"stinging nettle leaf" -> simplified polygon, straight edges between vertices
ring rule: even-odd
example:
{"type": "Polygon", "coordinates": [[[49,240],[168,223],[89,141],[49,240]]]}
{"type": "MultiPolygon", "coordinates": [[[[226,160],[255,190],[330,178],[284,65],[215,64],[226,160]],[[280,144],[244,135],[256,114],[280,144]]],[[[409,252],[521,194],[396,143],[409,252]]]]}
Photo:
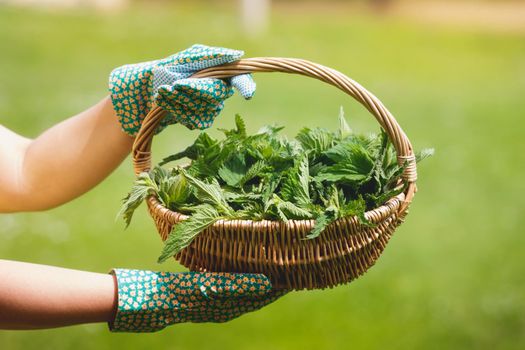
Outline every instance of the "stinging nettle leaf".
{"type": "Polygon", "coordinates": [[[342,106],[340,106],[339,121],[339,139],[343,139],[351,135],[352,134],[352,130],[349,126],[344,116],[344,110],[342,106]]]}
{"type": "Polygon", "coordinates": [[[435,151],[433,148],[425,148],[415,154],[416,156],[416,162],[419,162],[425,159],[434,155],[435,151]]]}
{"type": "Polygon", "coordinates": [[[263,172],[267,167],[266,163],[264,161],[260,160],[259,160],[250,167],[245,174],[240,180],[238,184],[242,186],[254,178],[262,174],[263,172]]]}
{"type": "Polygon", "coordinates": [[[188,181],[192,185],[193,185],[197,192],[197,198],[206,203],[211,204],[216,206],[219,211],[225,214],[231,214],[233,211],[231,207],[228,204],[220,187],[216,181],[212,183],[206,183],[190,175],[184,170],[182,170],[182,174],[188,181]]]}
{"type": "Polygon", "coordinates": [[[219,168],[218,173],[220,177],[226,184],[230,186],[234,186],[238,185],[247,173],[248,169],[243,155],[238,153],[234,153],[230,159],[223,164],[221,168],[219,168]]]}
{"type": "Polygon", "coordinates": [[[128,227],[135,211],[145,199],[148,196],[152,194],[158,193],[158,188],[151,178],[149,173],[144,172],[139,174],[131,190],[128,194],[123,200],[122,206],[117,215],[117,218],[121,216],[125,219],[126,227],[128,227]]]}
{"type": "Polygon", "coordinates": [[[323,212],[315,218],[315,223],[313,228],[310,232],[306,237],[306,239],[313,239],[317,237],[322,233],[328,225],[334,221],[335,219],[334,217],[330,217],[326,212],[323,212]]]}
{"type": "Polygon", "coordinates": [[[335,147],[330,151],[325,153],[332,159],[338,161],[335,164],[325,169],[315,177],[318,181],[339,182],[346,182],[350,185],[360,184],[364,181],[369,179],[374,166],[374,162],[371,156],[364,147],[358,144],[348,143],[334,151],[335,147]]]}
{"type": "Polygon", "coordinates": [[[301,144],[303,149],[308,153],[316,156],[322,153],[332,147],[334,142],[334,133],[322,128],[316,128],[312,129],[308,128],[302,128],[296,136],[296,140],[301,144]]]}
{"type": "Polygon", "coordinates": [[[158,261],[160,263],[175,255],[185,248],[190,245],[194,238],[201,232],[222,218],[219,213],[212,205],[204,204],[195,208],[195,213],[187,219],[175,225],[167,239],[158,261]]]}

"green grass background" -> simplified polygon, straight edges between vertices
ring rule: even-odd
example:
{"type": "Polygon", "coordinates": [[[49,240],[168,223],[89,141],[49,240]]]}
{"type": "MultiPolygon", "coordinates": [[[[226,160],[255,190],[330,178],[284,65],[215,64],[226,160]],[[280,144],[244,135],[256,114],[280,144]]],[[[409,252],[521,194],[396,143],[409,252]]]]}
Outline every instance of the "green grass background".
{"type": "MultiPolygon", "coordinates": [[[[419,167],[419,190],[405,224],[399,228],[378,264],[363,278],[332,290],[292,293],[262,310],[225,324],[181,324],[152,335],[111,334],[103,324],[38,331],[0,331],[0,349],[114,349],[118,348],[185,349],[519,349],[525,348],[525,309],[524,216],[525,39],[523,35],[497,34],[420,25],[340,11],[317,12],[273,10],[270,31],[253,39],[242,34],[235,7],[212,2],[206,6],[189,4],[136,6],[117,14],[98,14],[87,11],[45,12],[0,7],[0,123],[26,136],[35,137],[46,128],[90,106],[106,95],[106,78],[111,69],[122,64],[163,57],[197,42],[246,50],[247,56],[284,56],[306,58],[340,70],[374,92],[396,116],[417,149],[433,145],[437,155],[419,167]]],[[[128,231],[114,219],[121,200],[134,179],[129,158],[107,180],[79,199],[47,212],[0,215],[0,257],[100,272],[116,267],[181,270],[174,261],[160,266],[155,262],[161,247],[154,225],[142,207],[128,231]]],[[[361,131],[377,131],[377,125],[361,106],[335,89],[302,77],[274,74],[258,74],[258,95],[248,103],[237,96],[231,99],[214,127],[231,127],[234,113],[242,113],[252,131],[267,123],[277,122],[287,126],[286,132],[291,136],[302,126],[336,127],[339,106],[343,106],[352,126],[361,131]]],[[[188,145],[197,134],[175,125],[155,139],[154,152],[157,160],[188,145]]]]}

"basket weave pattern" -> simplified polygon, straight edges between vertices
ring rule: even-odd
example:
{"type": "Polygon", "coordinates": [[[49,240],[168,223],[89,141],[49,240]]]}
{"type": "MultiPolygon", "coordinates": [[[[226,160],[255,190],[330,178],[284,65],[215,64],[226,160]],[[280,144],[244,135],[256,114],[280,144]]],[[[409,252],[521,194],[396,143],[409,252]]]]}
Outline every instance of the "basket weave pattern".
{"type": "MultiPolygon", "coordinates": [[[[407,185],[405,192],[389,200],[383,205],[365,213],[367,219],[374,223],[373,227],[362,226],[355,217],[342,218],[331,224],[316,239],[304,240],[313,227],[314,220],[291,220],[285,223],[280,221],[220,220],[198,235],[191,244],[176,256],[181,264],[194,271],[205,271],[254,272],[267,274],[275,288],[296,289],[320,289],[350,282],[368,270],[380,256],[394,231],[401,224],[416,190],[417,170],[411,144],[395,119],[377,98],[354,81],[337,71],[305,60],[288,58],[250,58],[200,71],[192,77],[209,77],[224,78],[240,74],[255,72],[279,72],[300,74],[315,78],[335,86],[347,93],[367,108],[387,133],[395,148],[400,163],[409,162],[402,179],[407,185]]],[[[133,146],[133,160],[136,175],[151,168],[151,145],[154,132],[166,112],[155,106],[145,119],[133,146]]],[[[153,195],[147,199],[148,209],[155,222],[162,239],[166,240],[173,226],[185,219],[185,215],[171,211],[163,206],[153,195]]]]}

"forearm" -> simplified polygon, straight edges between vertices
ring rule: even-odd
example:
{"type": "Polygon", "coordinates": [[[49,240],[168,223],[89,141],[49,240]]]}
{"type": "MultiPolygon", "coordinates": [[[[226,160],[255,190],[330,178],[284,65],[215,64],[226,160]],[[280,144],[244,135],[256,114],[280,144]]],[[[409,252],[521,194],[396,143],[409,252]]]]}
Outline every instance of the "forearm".
{"type": "Polygon", "coordinates": [[[0,179],[0,212],[44,210],[57,206],[73,199],[84,193],[99,183],[118,166],[131,150],[133,139],[123,132],[108,97],[89,109],[50,128],[34,140],[25,139],[4,129],[0,133],[8,135],[4,139],[13,139],[9,145],[7,140],[0,141],[0,167],[4,173],[0,179]]]}
{"type": "Polygon", "coordinates": [[[0,260],[0,279],[1,283],[0,294],[0,329],[30,329],[58,327],[83,323],[104,322],[109,322],[113,319],[116,307],[117,297],[117,290],[113,275],[80,271],[48,266],[2,260],[0,260]]]}

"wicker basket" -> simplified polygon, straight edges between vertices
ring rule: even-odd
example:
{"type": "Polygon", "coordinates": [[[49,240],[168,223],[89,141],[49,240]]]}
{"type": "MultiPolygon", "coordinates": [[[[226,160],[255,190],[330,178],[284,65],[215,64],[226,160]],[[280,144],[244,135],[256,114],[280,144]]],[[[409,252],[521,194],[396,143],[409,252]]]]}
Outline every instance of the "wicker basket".
{"type": "MultiPolygon", "coordinates": [[[[275,288],[295,289],[321,289],[349,282],[366,272],[376,261],[384,249],[395,229],[402,221],[416,190],[417,173],[414,154],[409,140],[394,118],[378,99],[357,83],[338,71],[302,59],[284,58],[250,58],[200,71],[192,77],[208,77],[225,78],[240,74],[255,72],[278,72],[299,74],[318,79],[342,90],[366,107],[387,133],[395,148],[399,163],[409,162],[402,179],[407,185],[406,190],[377,208],[366,212],[367,219],[376,224],[373,228],[360,225],[356,217],[349,217],[338,220],[325,229],[318,238],[307,240],[303,239],[313,227],[314,220],[291,220],[286,223],[278,221],[221,220],[197,236],[191,244],[176,256],[181,264],[194,271],[205,271],[254,272],[267,274],[275,288]]],[[[151,169],[151,145],[154,131],[166,112],[155,106],[145,119],[132,148],[135,174],[151,169]]],[[[167,238],[173,226],[185,219],[185,215],[167,209],[153,195],[146,199],[149,211],[163,240],[167,238]]]]}

